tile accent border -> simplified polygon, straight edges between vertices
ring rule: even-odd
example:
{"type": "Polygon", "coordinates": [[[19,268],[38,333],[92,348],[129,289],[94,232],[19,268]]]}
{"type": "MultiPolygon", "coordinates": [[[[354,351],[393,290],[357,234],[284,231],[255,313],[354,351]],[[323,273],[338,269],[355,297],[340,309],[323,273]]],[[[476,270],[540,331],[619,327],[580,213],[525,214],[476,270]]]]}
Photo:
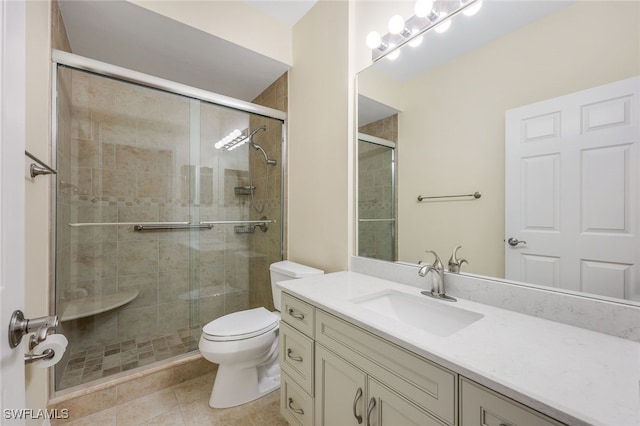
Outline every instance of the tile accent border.
{"type": "MultiPolygon", "coordinates": [[[[542,288],[530,287],[466,275],[447,274],[447,294],[469,300],[525,314],[630,340],[640,342],[640,307],[604,300],[599,300],[575,294],[561,293],[542,288]]],[[[425,289],[428,285],[425,279],[418,276],[416,266],[404,263],[395,263],[353,256],[352,255],[350,271],[356,272],[425,289]]]]}

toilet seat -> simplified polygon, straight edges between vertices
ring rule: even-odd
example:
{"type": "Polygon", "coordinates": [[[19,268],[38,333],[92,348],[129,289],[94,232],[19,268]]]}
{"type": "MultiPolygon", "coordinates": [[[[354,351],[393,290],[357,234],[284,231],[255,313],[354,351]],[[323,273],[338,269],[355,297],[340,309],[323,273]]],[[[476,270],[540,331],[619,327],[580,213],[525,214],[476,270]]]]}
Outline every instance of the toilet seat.
{"type": "Polygon", "coordinates": [[[206,340],[213,341],[229,341],[244,340],[264,334],[277,328],[279,323],[279,316],[262,307],[258,308],[231,313],[210,322],[203,327],[203,336],[206,340]]]}

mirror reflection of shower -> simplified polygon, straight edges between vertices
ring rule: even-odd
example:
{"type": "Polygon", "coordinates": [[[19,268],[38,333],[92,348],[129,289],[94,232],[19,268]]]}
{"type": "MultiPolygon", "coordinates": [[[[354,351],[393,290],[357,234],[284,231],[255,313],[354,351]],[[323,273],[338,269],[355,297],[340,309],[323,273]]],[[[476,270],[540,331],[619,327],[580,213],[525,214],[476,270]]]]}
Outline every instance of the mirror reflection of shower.
{"type": "MultiPolygon", "coordinates": [[[[262,153],[266,164],[273,166],[277,165],[277,161],[269,158],[265,150],[253,140],[254,135],[260,131],[266,131],[267,127],[263,125],[250,132],[249,128],[242,130],[236,129],[224,138],[219,141],[214,145],[216,149],[221,149],[224,151],[231,151],[243,145],[248,142],[249,146],[262,153]]],[[[269,183],[269,167],[265,167],[265,186],[263,192],[263,196],[259,207],[256,203],[251,164],[249,160],[248,174],[249,172],[249,190],[251,197],[251,205],[257,213],[263,213],[265,207],[269,183]]]]}

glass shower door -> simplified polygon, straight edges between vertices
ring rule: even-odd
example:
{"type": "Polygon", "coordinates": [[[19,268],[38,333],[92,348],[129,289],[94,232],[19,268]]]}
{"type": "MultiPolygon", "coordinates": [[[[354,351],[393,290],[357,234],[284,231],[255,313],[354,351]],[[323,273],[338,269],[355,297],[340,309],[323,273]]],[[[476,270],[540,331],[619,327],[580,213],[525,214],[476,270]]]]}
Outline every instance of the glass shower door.
{"type": "Polygon", "coordinates": [[[193,160],[194,152],[190,138],[192,104],[188,98],[65,67],[59,65],[57,76],[57,137],[56,150],[58,177],[56,208],[56,309],[61,320],[61,330],[71,342],[64,360],[56,366],[56,389],[63,389],[112,375],[196,349],[198,333],[192,331],[193,302],[181,294],[197,286],[198,276],[193,273],[190,247],[203,231],[190,232],[187,226],[197,214],[197,207],[189,201],[189,181],[183,178],[181,166],[193,160]]]}
{"type": "Polygon", "coordinates": [[[56,136],[55,153],[58,172],[56,200],[56,246],[55,305],[61,321],[60,332],[66,335],[70,344],[63,360],[56,365],[55,390],[66,389],[196,350],[202,325],[228,313],[261,305],[273,310],[268,265],[282,259],[282,122],[183,96],[59,65],[57,69],[56,136]],[[251,140],[233,150],[216,149],[215,143],[235,130],[246,135],[258,129],[251,140]]]}
{"type": "Polygon", "coordinates": [[[208,103],[202,102],[200,106],[200,160],[198,173],[200,177],[200,195],[198,201],[201,222],[215,224],[212,231],[201,235],[199,242],[199,281],[200,285],[199,322],[203,324],[228,313],[260,306],[273,310],[269,273],[269,265],[282,259],[282,164],[282,122],[208,103]],[[220,141],[232,142],[235,137],[237,144],[233,149],[225,149],[220,141]]]}
{"type": "Polygon", "coordinates": [[[396,256],[396,242],[395,193],[395,145],[391,142],[386,142],[378,138],[369,137],[361,134],[358,143],[358,256],[394,261],[396,256]]]}

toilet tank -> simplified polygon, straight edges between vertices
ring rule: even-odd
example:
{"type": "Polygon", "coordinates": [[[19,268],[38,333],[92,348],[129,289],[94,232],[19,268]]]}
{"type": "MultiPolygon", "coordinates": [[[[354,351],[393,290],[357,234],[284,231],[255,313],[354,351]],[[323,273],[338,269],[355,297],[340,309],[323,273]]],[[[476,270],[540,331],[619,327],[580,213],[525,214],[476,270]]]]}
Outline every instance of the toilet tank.
{"type": "Polygon", "coordinates": [[[274,305],[277,310],[280,311],[281,290],[279,286],[275,285],[279,282],[324,274],[324,271],[290,261],[285,260],[271,264],[270,269],[270,273],[272,292],[274,305]]]}

